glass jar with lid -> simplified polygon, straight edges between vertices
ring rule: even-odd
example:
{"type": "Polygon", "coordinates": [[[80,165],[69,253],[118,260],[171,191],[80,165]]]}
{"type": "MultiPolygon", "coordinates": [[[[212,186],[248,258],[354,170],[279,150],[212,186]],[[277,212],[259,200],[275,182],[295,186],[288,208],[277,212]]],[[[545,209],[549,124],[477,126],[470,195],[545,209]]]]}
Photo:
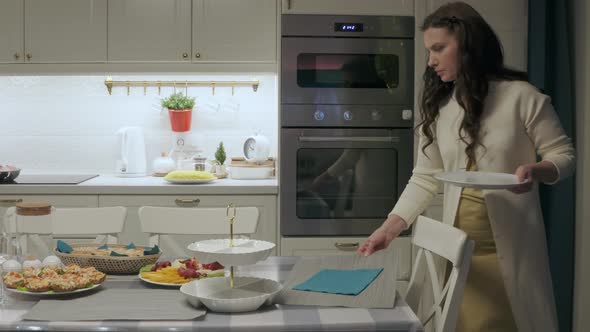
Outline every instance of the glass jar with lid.
{"type": "Polygon", "coordinates": [[[195,171],[206,171],[206,160],[208,159],[200,154],[196,154],[198,155],[193,156],[194,167],[195,171]]]}

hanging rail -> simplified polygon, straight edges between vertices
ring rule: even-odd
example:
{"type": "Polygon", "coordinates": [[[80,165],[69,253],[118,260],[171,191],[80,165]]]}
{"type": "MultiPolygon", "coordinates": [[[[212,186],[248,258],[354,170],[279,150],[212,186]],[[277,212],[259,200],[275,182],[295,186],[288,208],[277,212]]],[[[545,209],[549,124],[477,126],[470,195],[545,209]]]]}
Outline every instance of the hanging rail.
{"type": "Polygon", "coordinates": [[[214,95],[216,86],[232,86],[232,96],[234,93],[234,86],[252,86],[254,92],[258,91],[259,84],[259,80],[245,81],[167,81],[169,80],[161,81],[144,81],[126,80],[116,81],[109,77],[108,76],[104,83],[110,95],[112,95],[112,87],[121,86],[127,87],[127,94],[130,95],[130,87],[144,87],[144,96],[146,93],[147,87],[157,87],[159,96],[161,92],[161,87],[169,86],[176,88],[187,90],[189,86],[211,86],[213,95],[214,95]]]}

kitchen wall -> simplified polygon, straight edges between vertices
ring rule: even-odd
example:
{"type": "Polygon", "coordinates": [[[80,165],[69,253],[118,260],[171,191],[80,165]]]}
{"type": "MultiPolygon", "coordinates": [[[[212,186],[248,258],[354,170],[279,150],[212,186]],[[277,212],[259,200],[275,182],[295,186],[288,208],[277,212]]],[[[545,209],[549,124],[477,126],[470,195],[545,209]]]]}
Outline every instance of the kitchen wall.
{"type": "MultiPolygon", "coordinates": [[[[55,173],[82,172],[113,173],[118,149],[116,131],[122,126],[138,126],[143,128],[147,147],[148,167],[151,171],[151,161],[162,152],[169,152],[173,142],[167,111],[160,109],[160,99],[174,92],[173,87],[162,87],[160,97],[155,87],[148,87],[145,95],[142,87],[132,87],[128,97],[126,87],[114,87],[110,97],[104,84],[105,75],[83,76],[0,76],[0,164],[13,164],[30,173],[50,172],[55,173]]],[[[128,75],[112,74],[113,80],[205,80],[260,80],[257,93],[249,86],[236,86],[233,98],[230,87],[216,87],[214,96],[210,87],[188,87],[188,95],[196,97],[196,107],[193,113],[192,130],[188,137],[191,144],[201,149],[209,160],[213,158],[217,146],[222,140],[228,156],[242,156],[243,141],[257,130],[271,141],[271,154],[276,157],[278,137],[277,78],[275,73],[240,74],[215,75],[211,74],[171,75],[128,75]]],[[[185,91],[180,83],[177,91],[185,91]]]]}

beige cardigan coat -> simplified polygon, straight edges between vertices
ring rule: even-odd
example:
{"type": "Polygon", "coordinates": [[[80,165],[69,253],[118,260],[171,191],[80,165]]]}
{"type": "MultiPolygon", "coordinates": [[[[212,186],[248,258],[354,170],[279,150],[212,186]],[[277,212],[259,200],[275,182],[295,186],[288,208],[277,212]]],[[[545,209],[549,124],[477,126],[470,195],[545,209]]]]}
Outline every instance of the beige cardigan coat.
{"type": "MultiPolygon", "coordinates": [[[[534,185],[533,190],[523,194],[515,194],[507,190],[483,190],[506,289],[519,331],[557,331],[557,318],[549,266],[545,232],[538,192],[538,185],[534,185]]],[[[536,162],[537,153],[542,159],[554,162],[559,174],[559,180],[572,174],[575,164],[574,150],[570,140],[565,134],[550,102],[550,98],[542,94],[531,85],[521,81],[491,82],[482,117],[481,141],[485,148],[476,149],[476,162],[479,171],[514,173],[518,166],[536,162]]],[[[467,162],[464,143],[459,139],[458,131],[465,112],[452,97],[441,110],[433,129],[435,140],[426,150],[426,155],[422,152],[423,140],[421,136],[416,164],[412,177],[391,213],[398,215],[411,224],[438,192],[440,183],[432,176],[438,172],[465,169],[467,162]]],[[[443,222],[453,226],[461,193],[460,187],[444,184],[443,222]]]]}

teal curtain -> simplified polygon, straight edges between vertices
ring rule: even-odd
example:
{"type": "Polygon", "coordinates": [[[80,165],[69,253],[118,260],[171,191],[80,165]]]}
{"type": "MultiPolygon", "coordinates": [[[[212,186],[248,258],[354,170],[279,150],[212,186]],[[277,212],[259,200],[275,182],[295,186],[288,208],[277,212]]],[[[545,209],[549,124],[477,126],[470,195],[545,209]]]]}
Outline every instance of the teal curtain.
{"type": "MultiPolygon", "coordinates": [[[[571,22],[570,2],[560,0],[530,0],[529,5],[528,50],[528,72],[530,82],[552,98],[552,102],[567,134],[574,139],[575,118],[572,61],[571,22]]],[[[573,294],[575,211],[575,182],[572,177],[552,186],[541,185],[540,190],[541,203],[546,228],[551,270],[559,323],[560,331],[572,331],[573,294]]]]}

